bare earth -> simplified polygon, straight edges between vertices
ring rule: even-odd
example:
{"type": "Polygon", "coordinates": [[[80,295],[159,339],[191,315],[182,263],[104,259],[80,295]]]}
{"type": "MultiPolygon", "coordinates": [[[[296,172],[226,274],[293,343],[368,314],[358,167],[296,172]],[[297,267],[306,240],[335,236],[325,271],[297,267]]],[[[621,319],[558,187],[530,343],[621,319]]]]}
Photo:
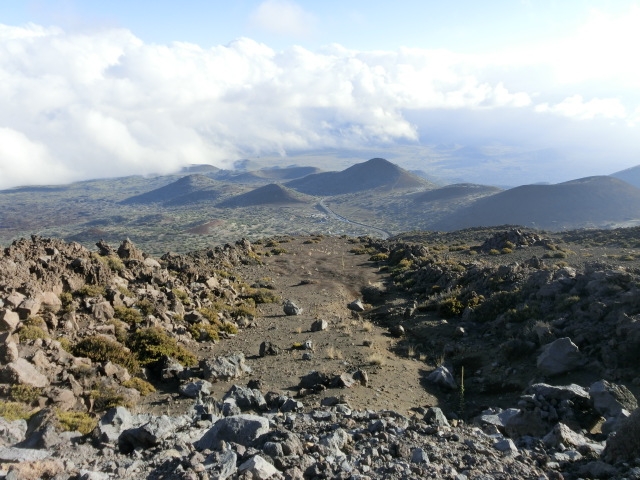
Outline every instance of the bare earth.
{"type": "MultiPolygon", "coordinates": [[[[417,359],[399,356],[394,353],[399,340],[391,336],[386,329],[368,322],[347,308],[348,304],[361,296],[360,288],[381,281],[381,275],[366,255],[355,255],[349,252],[354,246],[347,238],[325,237],[317,244],[302,244],[309,236],[280,244],[288,253],[263,258],[264,265],[238,267],[239,272],[248,284],[266,280],[283,299],[289,299],[304,310],[299,316],[285,316],[281,303],[260,305],[256,327],[240,331],[238,335],[214,345],[204,345],[198,356],[218,356],[240,351],[244,354],[253,372],[250,377],[214,384],[212,396],[220,400],[234,383],[245,385],[250,379],[261,379],[261,392],[275,391],[292,397],[297,393],[300,377],[314,370],[332,374],[363,368],[370,378],[368,387],[356,386],[350,389],[329,389],[319,394],[310,395],[300,399],[308,407],[316,407],[324,396],[345,396],[352,408],[377,410],[390,409],[409,415],[411,407],[437,405],[439,401],[422,387],[421,380],[425,373],[435,368],[417,359]],[[278,346],[282,351],[279,355],[259,357],[259,346],[265,340],[278,346]],[[303,350],[293,347],[311,339],[313,345],[312,360],[302,360],[303,350]],[[326,331],[310,332],[311,323],[318,319],[324,319],[330,324],[326,331]],[[371,346],[363,345],[365,340],[372,341],[371,346]]],[[[173,413],[191,405],[192,401],[175,396],[167,404],[160,395],[152,399],[161,408],[173,413]]]]}

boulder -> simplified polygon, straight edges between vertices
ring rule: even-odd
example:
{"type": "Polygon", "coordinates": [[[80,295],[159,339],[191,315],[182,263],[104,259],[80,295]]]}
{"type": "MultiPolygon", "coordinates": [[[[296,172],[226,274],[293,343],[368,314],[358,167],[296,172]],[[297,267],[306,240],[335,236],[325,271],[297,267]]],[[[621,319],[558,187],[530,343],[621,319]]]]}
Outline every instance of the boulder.
{"type": "Polygon", "coordinates": [[[118,440],[119,436],[123,431],[132,427],[134,423],[133,415],[124,407],[116,407],[110,409],[100,420],[97,427],[96,434],[99,441],[106,443],[112,443],[118,440]]]}
{"type": "Polygon", "coordinates": [[[243,463],[238,467],[238,471],[242,473],[246,472],[250,473],[252,479],[261,480],[266,480],[279,473],[278,470],[269,462],[259,455],[255,455],[243,463]]]}
{"type": "Polygon", "coordinates": [[[251,373],[251,368],[245,364],[245,358],[243,353],[238,352],[230,356],[226,357],[221,356],[210,359],[201,360],[200,365],[204,379],[211,381],[225,381],[231,379],[240,377],[247,373],[251,373]]]}
{"type": "Polygon", "coordinates": [[[623,385],[613,384],[603,379],[592,384],[589,389],[589,394],[593,402],[595,410],[606,418],[617,417],[625,410],[631,412],[637,408],[638,404],[634,395],[623,385]]]}
{"type": "Polygon", "coordinates": [[[315,332],[327,330],[328,328],[328,323],[327,321],[322,319],[317,319],[319,320],[314,321],[311,326],[310,328],[311,332],[315,332]]]}
{"type": "Polygon", "coordinates": [[[446,390],[454,390],[458,388],[457,384],[453,376],[445,366],[441,366],[437,368],[425,378],[427,381],[436,385],[446,390]]]}
{"type": "Polygon", "coordinates": [[[254,415],[246,414],[243,414],[219,419],[195,444],[196,448],[200,450],[208,449],[214,451],[221,441],[237,443],[246,446],[250,445],[260,437],[269,431],[269,422],[266,418],[254,415]]]}
{"type": "Polygon", "coordinates": [[[2,309],[0,312],[0,331],[4,331],[13,332],[17,329],[20,323],[20,317],[18,313],[11,310],[6,309],[2,309]]]}
{"type": "Polygon", "coordinates": [[[259,409],[263,410],[267,408],[267,403],[264,397],[260,391],[256,389],[251,389],[246,387],[242,387],[234,384],[229,391],[225,395],[223,399],[224,401],[232,397],[240,409],[259,409]]]}
{"type": "Polygon", "coordinates": [[[365,308],[361,300],[357,299],[348,304],[348,309],[353,311],[356,312],[364,312],[365,308]]]}
{"type": "Polygon", "coordinates": [[[27,385],[42,388],[49,386],[49,379],[38,371],[30,362],[22,358],[19,358],[14,361],[6,365],[4,368],[0,369],[0,381],[12,384],[27,385]]]}
{"type": "Polygon", "coordinates": [[[286,300],[283,306],[283,310],[286,316],[294,316],[302,314],[303,310],[290,300],[286,300]]]}
{"type": "Polygon", "coordinates": [[[58,295],[51,291],[48,291],[43,293],[41,297],[42,309],[51,312],[56,313],[62,308],[62,303],[58,295]]]}
{"type": "Polygon", "coordinates": [[[280,353],[280,349],[274,344],[268,341],[264,341],[260,344],[259,351],[259,355],[260,357],[264,357],[268,355],[274,356],[279,354],[280,353]]]}
{"type": "Polygon", "coordinates": [[[582,355],[577,346],[567,337],[563,337],[545,346],[542,351],[537,360],[537,366],[541,373],[551,376],[561,374],[576,369],[584,364],[584,360],[582,355]]]}
{"type": "Polygon", "coordinates": [[[439,426],[443,426],[450,427],[449,423],[446,417],[440,408],[436,407],[430,407],[425,414],[423,419],[428,423],[433,424],[439,426]]]}
{"type": "Polygon", "coordinates": [[[22,419],[10,421],[0,416],[0,447],[11,446],[24,440],[27,430],[27,422],[22,419]]]}
{"type": "Polygon", "coordinates": [[[26,298],[17,308],[16,310],[19,315],[21,319],[26,319],[37,314],[41,307],[41,303],[39,299],[33,298],[26,298]]]}
{"type": "Polygon", "coordinates": [[[198,398],[211,393],[212,384],[205,380],[198,380],[180,385],[179,390],[182,395],[191,398],[198,398]]]}

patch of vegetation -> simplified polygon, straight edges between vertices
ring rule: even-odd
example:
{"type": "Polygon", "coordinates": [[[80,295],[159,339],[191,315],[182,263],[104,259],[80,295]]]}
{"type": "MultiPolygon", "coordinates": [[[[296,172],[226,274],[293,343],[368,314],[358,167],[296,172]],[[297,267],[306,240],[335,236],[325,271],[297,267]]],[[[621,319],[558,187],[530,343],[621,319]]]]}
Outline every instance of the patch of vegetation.
{"type": "Polygon", "coordinates": [[[123,306],[114,306],[114,317],[129,325],[134,325],[144,320],[140,311],[134,308],[123,306]]]}
{"type": "Polygon", "coordinates": [[[62,306],[61,307],[64,312],[70,312],[72,308],[73,296],[70,292],[63,292],[59,294],[59,298],[61,302],[62,306]]]}
{"type": "Polygon", "coordinates": [[[181,289],[175,288],[173,289],[172,290],[173,294],[185,305],[189,305],[191,304],[191,300],[187,292],[181,289]]]}
{"type": "Polygon", "coordinates": [[[117,387],[106,386],[103,384],[96,384],[90,392],[90,397],[94,403],[94,410],[99,412],[120,406],[123,406],[127,408],[132,408],[133,406],[130,401],[128,401],[124,394],[118,391],[117,387]]]}
{"type": "Polygon", "coordinates": [[[349,250],[349,252],[354,254],[357,255],[373,255],[379,252],[378,251],[375,247],[371,247],[359,246],[361,247],[356,247],[349,250]]]}
{"type": "Polygon", "coordinates": [[[260,288],[249,292],[248,297],[252,299],[257,304],[265,304],[278,303],[282,300],[278,295],[265,288],[260,288]]]}
{"type": "Polygon", "coordinates": [[[155,313],[155,307],[151,301],[147,299],[143,299],[141,300],[140,300],[136,303],[136,307],[139,309],[143,316],[147,316],[152,315],[155,313]]]}
{"type": "Polygon", "coordinates": [[[64,431],[77,431],[84,435],[91,433],[96,427],[98,422],[97,418],[91,416],[90,414],[82,412],[62,411],[57,410],[56,413],[56,418],[60,428],[64,431]]]}
{"type": "Polygon", "coordinates": [[[457,297],[453,296],[446,299],[440,302],[438,306],[438,313],[445,318],[450,318],[460,316],[464,310],[465,306],[457,297]]]}
{"type": "Polygon", "coordinates": [[[285,249],[281,247],[277,247],[279,248],[274,248],[270,250],[270,253],[273,255],[279,255],[288,253],[289,252],[285,249]]]}
{"type": "Polygon", "coordinates": [[[103,336],[95,335],[83,339],[76,344],[73,348],[73,355],[81,357],[86,357],[96,362],[106,362],[108,361],[126,368],[132,373],[137,373],[140,369],[140,365],[134,356],[120,343],[103,336]]]}
{"type": "Polygon", "coordinates": [[[9,398],[17,402],[21,402],[30,405],[34,403],[42,393],[42,388],[29,385],[11,385],[9,393],[9,398]]]}
{"type": "Polygon", "coordinates": [[[493,294],[483,302],[475,309],[476,319],[480,322],[489,322],[494,320],[499,315],[511,309],[514,309],[521,300],[522,295],[520,291],[509,292],[505,291],[501,291],[493,294]]]}
{"type": "Polygon", "coordinates": [[[22,419],[27,420],[31,417],[32,413],[29,409],[27,405],[17,402],[8,402],[0,401],[0,417],[4,418],[9,421],[21,420],[22,419]]]}
{"type": "Polygon", "coordinates": [[[17,334],[21,342],[32,340],[49,338],[49,335],[45,329],[46,328],[46,324],[42,318],[37,316],[33,316],[24,321],[18,331],[17,334]]]}
{"type": "Polygon", "coordinates": [[[501,253],[504,254],[509,254],[513,252],[513,250],[511,248],[505,247],[501,249],[501,253]]]}
{"type": "Polygon", "coordinates": [[[180,345],[162,329],[157,327],[141,329],[130,335],[127,341],[127,345],[136,356],[141,365],[150,365],[162,360],[165,355],[174,358],[184,366],[193,366],[197,364],[197,357],[187,349],[180,345]]]}
{"type": "Polygon", "coordinates": [[[214,341],[219,341],[219,330],[217,326],[209,323],[200,322],[189,326],[188,329],[194,340],[199,342],[214,341]]]}
{"type": "Polygon", "coordinates": [[[500,251],[496,249],[490,249],[488,253],[490,255],[495,256],[500,254],[500,251]]]}
{"type": "Polygon", "coordinates": [[[76,291],[75,294],[82,297],[97,297],[106,295],[105,287],[100,285],[94,285],[86,284],[76,291]]]}
{"type": "Polygon", "coordinates": [[[379,262],[380,261],[384,261],[388,260],[389,256],[387,253],[376,253],[369,258],[369,261],[375,261],[379,262]]]}
{"type": "Polygon", "coordinates": [[[135,297],[135,295],[132,291],[127,288],[123,286],[118,286],[117,289],[120,293],[126,297],[133,298],[135,297]]]}
{"type": "Polygon", "coordinates": [[[126,340],[129,328],[128,324],[118,319],[115,318],[108,321],[107,324],[114,326],[114,335],[117,341],[124,344],[126,340]]]}
{"type": "Polygon", "coordinates": [[[123,383],[122,385],[127,388],[133,388],[139,391],[142,396],[146,396],[156,391],[155,387],[150,383],[138,377],[132,377],[131,379],[123,383]]]}

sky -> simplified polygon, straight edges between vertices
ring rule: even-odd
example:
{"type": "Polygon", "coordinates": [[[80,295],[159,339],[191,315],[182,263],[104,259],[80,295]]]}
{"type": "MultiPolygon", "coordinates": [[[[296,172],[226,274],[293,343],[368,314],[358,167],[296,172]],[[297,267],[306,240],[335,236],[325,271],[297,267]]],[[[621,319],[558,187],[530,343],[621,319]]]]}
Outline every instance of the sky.
{"type": "Polygon", "coordinates": [[[508,185],[563,181],[590,175],[608,174],[640,164],[640,62],[636,61],[640,37],[640,0],[498,0],[479,2],[475,0],[323,1],[266,0],[204,1],[0,0],[0,188],[37,184],[53,184],[102,177],[173,172],[189,164],[209,163],[227,169],[238,159],[261,159],[280,164],[300,164],[303,159],[340,157],[364,160],[377,156],[451,180],[508,185]]]}

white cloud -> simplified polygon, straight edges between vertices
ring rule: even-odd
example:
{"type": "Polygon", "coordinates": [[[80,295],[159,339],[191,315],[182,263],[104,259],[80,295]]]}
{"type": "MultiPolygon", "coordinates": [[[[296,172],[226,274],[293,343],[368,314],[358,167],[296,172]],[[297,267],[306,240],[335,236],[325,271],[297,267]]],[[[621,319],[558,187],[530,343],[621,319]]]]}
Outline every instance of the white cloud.
{"type": "Polygon", "coordinates": [[[256,9],[252,14],[250,20],[252,25],[266,32],[297,38],[307,38],[314,29],[315,21],[314,16],[292,1],[288,0],[264,0],[256,9]]]}
{"type": "Polygon", "coordinates": [[[57,163],[52,160],[46,147],[41,144],[32,141],[23,134],[13,129],[0,127],[0,189],[18,185],[35,184],[47,184],[68,179],[70,174],[66,167],[57,163]]]}
{"type": "MultiPolygon", "coordinates": [[[[223,166],[241,157],[317,149],[347,149],[418,141],[426,134],[414,117],[436,111],[464,110],[474,113],[467,118],[480,118],[482,134],[505,144],[518,141],[537,112],[548,112],[563,120],[621,119],[630,124],[638,120],[638,103],[629,103],[637,88],[621,88],[607,95],[591,92],[588,82],[564,86],[555,82],[561,57],[543,57],[550,49],[472,56],[445,51],[402,48],[396,51],[354,51],[335,44],[315,52],[297,46],[279,52],[245,37],[227,45],[205,49],[190,43],[146,44],[125,29],[107,29],[88,34],[75,34],[31,24],[23,27],[0,26],[0,126],[4,140],[0,157],[1,184],[56,182],[93,177],[171,171],[189,163],[212,163],[223,166]],[[487,126],[505,111],[523,111],[516,129],[489,131],[487,126]],[[37,167],[38,172],[52,171],[40,177],[26,173],[37,167]]],[[[273,8],[281,3],[266,2],[261,6],[273,8]]],[[[301,13],[290,2],[291,11],[301,13]]]]}
{"type": "Polygon", "coordinates": [[[625,108],[619,100],[614,98],[604,99],[595,98],[586,102],[583,99],[581,95],[576,94],[556,104],[551,106],[547,103],[540,104],[535,107],[535,111],[544,113],[549,112],[567,117],[583,120],[588,120],[597,117],[601,117],[610,119],[623,118],[627,116],[625,108]]]}

